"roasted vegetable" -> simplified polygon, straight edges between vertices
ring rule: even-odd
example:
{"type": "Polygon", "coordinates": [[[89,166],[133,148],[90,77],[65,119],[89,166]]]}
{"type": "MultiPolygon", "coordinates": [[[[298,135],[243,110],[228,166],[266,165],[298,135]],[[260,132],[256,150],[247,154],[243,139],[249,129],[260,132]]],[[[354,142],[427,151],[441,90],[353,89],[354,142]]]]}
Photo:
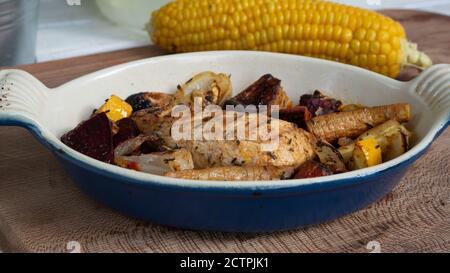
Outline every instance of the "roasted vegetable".
{"type": "MultiPolygon", "coordinates": [[[[383,162],[390,160],[399,156],[403,154],[408,150],[409,146],[409,140],[411,133],[403,126],[398,122],[394,120],[390,120],[366,132],[359,137],[356,141],[363,141],[367,139],[374,139],[380,147],[382,154],[383,162]]],[[[343,146],[338,149],[344,159],[344,162],[347,163],[352,159],[355,147],[355,141],[345,146],[343,146]]]]}
{"type": "Polygon", "coordinates": [[[315,148],[316,153],[319,158],[321,163],[325,165],[334,173],[342,173],[347,172],[347,169],[342,156],[338,150],[330,144],[323,141],[319,141],[316,145],[316,150],[315,148]]]}
{"type": "Polygon", "coordinates": [[[111,122],[105,113],[101,113],[94,116],[90,119],[80,124],[73,130],[62,136],[61,141],[71,148],[87,156],[107,163],[111,163],[113,159],[113,144],[112,127],[111,122]]]}
{"type": "Polygon", "coordinates": [[[284,109],[281,109],[279,113],[279,119],[290,122],[297,125],[299,128],[306,129],[306,122],[310,120],[312,117],[310,112],[306,107],[302,106],[296,106],[296,107],[284,109]]]}
{"type": "Polygon", "coordinates": [[[190,170],[166,173],[165,176],[174,178],[194,180],[224,181],[259,181],[282,180],[291,178],[295,170],[294,168],[280,168],[268,166],[267,167],[261,166],[250,166],[244,167],[233,166],[229,167],[220,167],[197,170],[190,170]]]}
{"type": "Polygon", "coordinates": [[[106,113],[108,117],[112,122],[116,122],[122,119],[130,117],[133,111],[133,109],[131,105],[124,101],[119,97],[114,95],[112,95],[105,103],[101,108],[97,110],[97,114],[100,113],[106,113]]]}
{"type": "Polygon", "coordinates": [[[120,144],[128,140],[138,136],[140,132],[135,123],[132,119],[128,118],[126,118],[117,122],[116,125],[118,128],[118,132],[113,136],[114,147],[116,147],[120,144]]]}
{"type": "Polygon", "coordinates": [[[230,79],[230,77],[224,74],[216,74],[212,72],[204,72],[195,76],[182,86],[178,86],[178,90],[176,96],[178,105],[180,103],[186,104],[193,105],[195,98],[201,98],[203,106],[212,105],[222,105],[225,101],[231,97],[232,91],[232,85],[230,79]]]}
{"type": "Polygon", "coordinates": [[[342,102],[332,98],[330,98],[324,95],[319,91],[315,91],[313,95],[303,95],[300,100],[300,105],[305,107],[309,110],[313,117],[334,113],[339,111],[339,109],[342,105],[342,102]]]}
{"type": "Polygon", "coordinates": [[[314,161],[309,161],[305,163],[298,169],[298,170],[294,176],[293,179],[300,179],[313,178],[327,176],[332,175],[334,174],[332,170],[327,166],[318,162],[314,161]]]}
{"type": "Polygon", "coordinates": [[[409,136],[404,134],[403,132],[397,132],[392,135],[388,136],[387,139],[388,145],[383,153],[383,161],[389,161],[394,159],[404,154],[408,151],[409,147],[408,138],[409,136]]]}
{"type": "Polygon", "coordinates": [[[183,52],[213,50],[254,50],[279,52],[317,57],[359,66],[395,78],[405,66],[410,66],[425,68],[431,66],[432,62],[428,56],[418,50],[416,45],[409,42],[401,24],[376,12],[320,0],[287,0],[269,1],[215,0],[178,0],[170,3],[153,13],[148,29],[154,43],[171,52],[183,52]]]}
{"type": "Polygon", "coordinates": [[[167,172],[175,172],[187,170],[192,170],[194,167],[191,154],[187,150],[183,149],[173,151],[161,153],[156,153],[144,155],[136,156],[120,156],[115,158],[115,163],[119,166],[137,171],[154,174],[161,175],[167,172]]]}
{"type": "Polygon", "coordinates": [[[350,168],[354,170],[361,169],[378,165],[382,163],[382,153],[381,146],[375,138],[371,137],[356,142],[351,163],[350,164],[350,168]]]}
{"type": "Polygon", "coordinates": [[[136,113],[140,112],[141,110],[145,110],[150,111],[154,113],[157,113],[162,116],[165,115],[170,115],[172,107],[175,105],[175,96],[173,95],[157,92],[148,92],[144,93],[140,93],[129,96],[126,101],[133,107],[133,111],[136,113]]]}
{"type": "Polygon", "coordinates": [[[245,106],[252,105],[262,105],[269,106],[276,105],[280,107],[280,109],[290,108],[293,104],[281,86],[281,80],[278,79],[269,74],[263,76],[257,81],[250,86],[245,90],[233,98],[225,102],[224,105],[234,105],[232,106],[241,105],[245,106]]]}
{"type": "Polygon", "coordinates": [[[357,104],[349,104],[347,105],[342,105],[339,109],[340,112],[349,112],[358,110],[366,108],[365,106],[357,104]]]}
{"type": "Polygon", "coordinates": [[[307,126],[309,131],[319,138],[328,142],[331,142],[343,137],[356,138],[368,130],[392,119],[401,122],[408,122],[411,118],[411,106],[408,104],[396,104],[394,105],[382,106],[378,107],[368,108],[347,112],[336,113],[313,118],[311,121],[307,122],[307,126]]]}

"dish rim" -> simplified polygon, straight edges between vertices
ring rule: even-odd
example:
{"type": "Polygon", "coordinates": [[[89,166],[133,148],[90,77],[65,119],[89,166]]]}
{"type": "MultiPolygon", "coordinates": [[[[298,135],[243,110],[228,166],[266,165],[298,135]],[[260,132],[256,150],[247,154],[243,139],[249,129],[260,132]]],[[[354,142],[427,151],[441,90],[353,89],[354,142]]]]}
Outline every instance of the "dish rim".
{"type": "MultiPolygon", "coordinates": [[[[82,167],[103,175],[107,175],[123,182],[141,186],[157,186],[182,189],[232,191],[238,190],[247,191],[283,190],[309,186],[337,186],[349,183],[353,184],[353,180],[361,180],[370,176],[383,173],[401,165],[412,161],[426,150],[443,130],[450,125],[450,121],[444,117],[440,120],[435,120],[429,132],[413,148],[403,155],[395,159],[376,166],[346,173],[310,179],[302,179],[267,181],[245,181],[237,182],[231,181],[189,180],[172,178],[130,170],[96,160],[80,153],[63,144],[59,138],[37,121],[20,117],[4,122],[12,125],[18,124],[29,129],[49,149],[82,167]]],[[[399,87],[399,92],[407,92],[411,96],[407,90],[401,90],[411,85],[415,80],[408,82],[401,82],[365,69],[331,61],[302,56],[279,53],[251,51],[209,51],[158,56],[130,62],[106,68],[89,74],[70,81],[52,89],[56,92],[61,89],[67,88],[82,81],[93,81],[110,73],[118,73],[122,70],[150,62],[157,62],[162,59],[176,59],[181,57],[194,58],[199,56],[206,57],[228,54],[248,54],[278,57],[283,58],[294,58],[299,61],[322,62],[337,69],[347,69],[352,70],[362,76],[375,78],[399,87]]]]}

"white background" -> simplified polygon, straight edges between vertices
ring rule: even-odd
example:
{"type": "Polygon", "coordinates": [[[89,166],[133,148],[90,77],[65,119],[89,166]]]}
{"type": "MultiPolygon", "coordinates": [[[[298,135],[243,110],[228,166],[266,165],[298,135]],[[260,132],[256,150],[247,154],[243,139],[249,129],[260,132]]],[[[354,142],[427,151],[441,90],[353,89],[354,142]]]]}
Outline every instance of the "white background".
{"type": "MultiPolygon", "coordinates": [[[[81,6],[69,6],[65,0],[41,0],[39,27],[37,50],[37,61],[39,62],[97,53],[141,46],[150,44],[149,38],[145,32],[133,31],[115,25],[111,23],[102,16],[96,6],[94,0],[81,0],[81,6]]],[[[450,0],[335,0],[338,2],[360,6],[373,9],[388,8],[399,8],[420,9],[432,11],[450,15],[450,0]]]]}

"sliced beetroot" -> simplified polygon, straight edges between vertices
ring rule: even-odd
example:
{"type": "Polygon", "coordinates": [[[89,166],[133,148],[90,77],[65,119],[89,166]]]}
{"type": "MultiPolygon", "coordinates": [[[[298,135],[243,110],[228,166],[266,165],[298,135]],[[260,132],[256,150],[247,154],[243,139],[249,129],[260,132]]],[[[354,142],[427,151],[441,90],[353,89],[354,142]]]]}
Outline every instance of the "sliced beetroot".
{"type": "Polygon", "coordinates": [[[300,179],[311,178],[322,177],[332,175],[334,174],[327,166],[316,161],[308,161],[302,165],[299,169],[294,177],[294,179],[300,179]]]}
{"type": "Polygon", "coordinates": [[[324,95],[319,91],[315,91],[313,95],[303,95],[300,101],[300,105],[308,108],[311,113],[313,117],[318,116],[339,112],[339,108],[342,106],[342,102],[338,100],[328,97],[324,95]]]}
{"type": "Polygon", "coordinates": [[[90,157],[107,163],[111,163],[113,159],[113,148],[112,125],[110,121],[105,113],[101,113],[94,116],[90,119],[80,124],[73,130],[64,135],[61,139],[62,142],[73,149],[81,153],[90,157]]]}
{"type": "Polygon", "coordinates": [[[125,118],[117,122],[116,124],[119,129],[117,134],[115,134],[113,138],[114,148],[115,148],[122,143],[133,138],[134,138],[141,134],[134,120],[129,118],[125,118]]]}
{"type": "Polygon", "coordinates": [[[295,106],[297,107],[286,109],[281,109],[279,113],[279,119],[282,120],[290,122],[295,124],[300,128],[306,129],[306,122],[310,120],[313,117],[307,107],[301,106],[295,106]]]}

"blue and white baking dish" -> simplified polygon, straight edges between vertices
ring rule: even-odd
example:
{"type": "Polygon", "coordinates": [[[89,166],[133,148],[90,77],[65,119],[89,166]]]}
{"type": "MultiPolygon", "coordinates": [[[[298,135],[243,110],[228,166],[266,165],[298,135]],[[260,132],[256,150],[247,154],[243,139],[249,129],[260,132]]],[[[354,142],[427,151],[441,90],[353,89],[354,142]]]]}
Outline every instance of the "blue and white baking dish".
{"type": "Polygon", "coordinates": [[[1,70],[0,75],[0,125],[25,127],[56,156],[79,187],[95,199],[127,215],[159,224],[186,229],[234,232],[267,232],[293,229],[329,221],[364,208],[388,194],[400,181],[410,166],[424,153],[438,135],[450,124],[450,65],[444,64],[431,67],[411,82],[401,82],[355,67],[318,59],[289,55],[257,52],[223,51],[174,55],[152,58],[112,67],[75,80],[54,89],[49,89],[27,72],[16,70],[1,70]],[[292,99],[297,100],[303,94],[322,89],[329,95],[370,106],[404,102],[413,105],[413,118],[411,126],[418,137],[414,147],[407,153],[396,159],[375,167],[333,176],[313,179],[267,182],[220,182],[179,180],[137,172],[106,164],[83,155],[65,146],[59,139],[62,135],[90,116],[92,110],[113,93],[123,97],[142,91],[176,90],[176,86],[203,70],[231,74],[236,94],[264,74],[270,73],[279,78],[292,99]]]}

